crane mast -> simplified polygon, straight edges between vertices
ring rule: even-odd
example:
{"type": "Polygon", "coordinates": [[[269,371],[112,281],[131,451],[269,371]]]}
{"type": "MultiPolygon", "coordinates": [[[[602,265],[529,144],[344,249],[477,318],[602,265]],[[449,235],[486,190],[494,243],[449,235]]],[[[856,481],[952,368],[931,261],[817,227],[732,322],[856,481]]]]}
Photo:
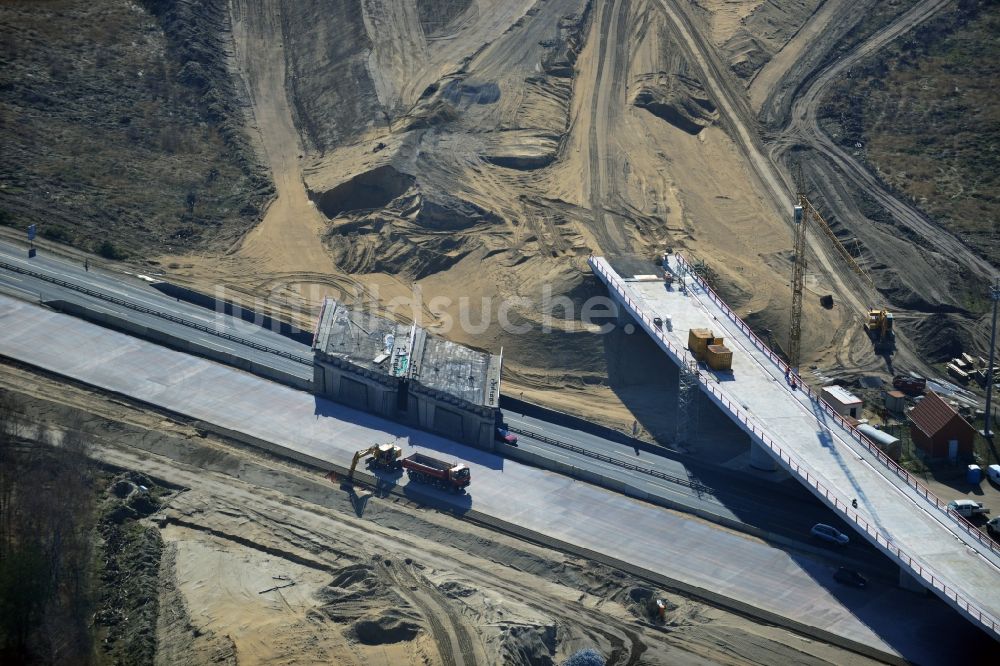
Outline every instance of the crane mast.
{"type": "MultiPolygon", "coordinates": [[[[838,239],[828,224],[803,193],[799,192],[798,197],[798,204],[794,206],[794,262],[792,284],[792,303],[788,354],[790,366],[797,372],[800,361],[801,339],[801,323],[806,265],[805,245],[807,226],[811,223],[820,228],[849,268],[864,281],[867,286],[874,288],[874,280],[861,267],[838,239]]],[[[871,309],[868,313],[868,321],[865,326],[866,331],[872,336],[878,350],[891,352],[893,338],[892,329],[892,315],[883,309],[871,309]]]]}
{"type": "Polygon", "coordinates": [[[794,208],[794,263],[792,283],[792,296],[791,319],[788,356],[791,367],[797,372],[800,359],[801,329],[801,321],[804,279],[806,267],[805,246],[805,234],[806,220],[805,213],[808,202],[803,194],[799,194],[799,202],[794,208]]]}

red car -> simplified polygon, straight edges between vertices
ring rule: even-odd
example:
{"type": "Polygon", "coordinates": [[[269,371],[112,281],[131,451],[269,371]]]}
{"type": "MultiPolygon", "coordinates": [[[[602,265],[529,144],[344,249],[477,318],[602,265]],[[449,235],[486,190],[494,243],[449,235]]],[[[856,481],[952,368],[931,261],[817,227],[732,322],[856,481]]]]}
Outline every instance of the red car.
{"type": "Polygon", "coordinates": [[[495,440],[511,446],[517,446],[518,441],[518,437],[510,432],[505,428],[501,427],[497,427],[495,430],[495,440]]]}

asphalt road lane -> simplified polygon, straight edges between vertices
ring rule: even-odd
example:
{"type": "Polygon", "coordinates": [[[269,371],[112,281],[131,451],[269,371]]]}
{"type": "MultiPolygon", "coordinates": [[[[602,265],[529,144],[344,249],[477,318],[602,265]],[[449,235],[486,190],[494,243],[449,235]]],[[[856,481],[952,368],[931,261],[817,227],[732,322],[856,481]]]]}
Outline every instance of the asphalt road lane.
{"type": "MultiPolygon", "coordinates": [[[[521,447],[538,455],[620,481],[686,510],[697,510],[792,540],[809,543],[808,528],[816,522],[825,522],[847,529],[831,512],[797,487],[788,488],[723,474],[711,468],[633,448],[581,430],[576,430],[535,418],[507,412],[505,416],[510,425],[583,448],[591,453],[610,457],[621,463],[636,465],[680,480],[675,482],[576,453],[521,435],[521,447]]],[[[25,249],[0,241],[0,260],[43,273],[158,311],[292,353],[311,363],[310,348],[278,334],[233,317],[165,296],[141,279],[97,270],[86,271],[82,265],[41,254],[28,261],[25,249]]],[[[256,349],[147,313],[141,312],[40,279],[0,268],[0,283],[47,300],[59,299],[79,303],[95,310],[109,312],[151,328],[302,377],[311,377],[311,366],[256,349]]],[[[846,556],[873,571],[886,570],[886,561],[865,544],[857,543],[843,553],[831,552],[830,557],[846,556]]]]}
{"type": "Polygon", "coordinates": [[[120,305],[41,278],[0,267],[0,283],[39,300],[64,300],[125,317],[138,324],[182,338],[207,344],[258,364],[276,368],[307,379],[312,377],[311,349],[278,333],[243,320],[168,297],[150,286],[148,282],[132,276],[109,273],[96,269],[87,271],[84,266],[57,258],[40,255],[28,260],[25,249],[0,241],[0,261],[76,285],[126,302],[133,307],[120,305]],[[135,309],[136,306],[168,315],[171,319],[135,309]],[[252,346],[257,345],[280,352],[274,354],[252,346]],[[248,342],[244,344],[224,336],[231,336],[248,342]]]}

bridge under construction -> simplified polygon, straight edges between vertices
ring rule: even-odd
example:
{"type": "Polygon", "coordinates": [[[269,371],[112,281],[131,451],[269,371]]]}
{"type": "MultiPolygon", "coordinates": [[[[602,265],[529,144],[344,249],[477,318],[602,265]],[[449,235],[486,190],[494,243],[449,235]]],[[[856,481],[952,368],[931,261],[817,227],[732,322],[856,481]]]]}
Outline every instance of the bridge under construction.
{"type": "Polygon", "coordinates": [[[618,304],[679,368],[678,421],[684,423],[684,407],[691,391],[699,390],[751,438],[751,465],[765,469],[784,468],[872,544],[900,566],[900,585],[917,590],[928,589],[995,638],[1000,638],[1000,547],[954,512],[822,401],[777,354],[765,345],[679,254],[668,254],[660,266],[649,265],[649,274],[612,267],[617,262],[594,256],[588,261],[595,275],[604,282],[618,304]],[[731,354],[731,369],[715,370],[695,358],[687,348],[688,332],[701,329],[723,338],[731,354]]]}

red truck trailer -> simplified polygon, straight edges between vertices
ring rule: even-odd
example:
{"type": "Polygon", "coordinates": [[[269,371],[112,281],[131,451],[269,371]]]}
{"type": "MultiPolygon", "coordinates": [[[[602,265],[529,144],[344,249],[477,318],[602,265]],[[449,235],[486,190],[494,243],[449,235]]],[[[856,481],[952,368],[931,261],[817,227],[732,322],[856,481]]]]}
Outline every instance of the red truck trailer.
{"type": "Polygon", "coordinates": [[[923,394],[926,388],[926,379],[919,377],[914,377],[902,375],[898,375],[893,377],[893,387],[905,393],[914,396],[923,394]]]}
{"type": "Polygon", "coordinates": [[[459,463],[448,463],[420,453],[415,453],[402,460],[402,465],[411,480],[432,484],[453,491],[461,491],[471,483],[471,471],[466,465],[459,463]]]}

